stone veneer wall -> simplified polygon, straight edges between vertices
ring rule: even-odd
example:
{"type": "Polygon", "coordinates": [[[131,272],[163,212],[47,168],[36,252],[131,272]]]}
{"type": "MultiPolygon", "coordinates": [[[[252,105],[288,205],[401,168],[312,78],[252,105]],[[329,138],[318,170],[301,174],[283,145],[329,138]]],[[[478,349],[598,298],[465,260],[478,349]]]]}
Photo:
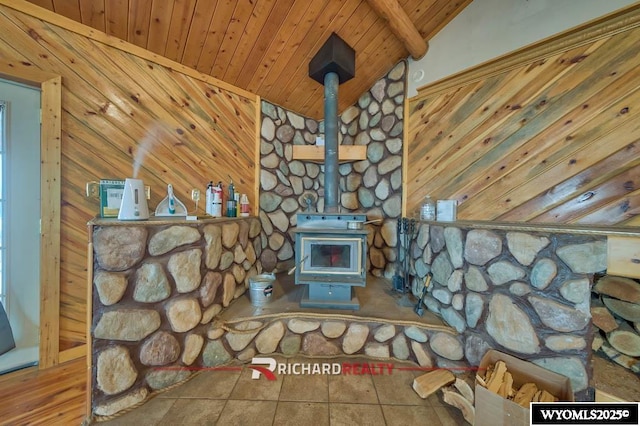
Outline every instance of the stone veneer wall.
{"type": "Polygon", "coordinates": [[[259,259],[261,253],[260,222],[254,217],[184,225],[166,225],[141,222],[134,225],[93,226],[92,237],[94,256],[92,330],[92,413],[101,416],[111,415],[145,400],[151,391],[164,388],[186,379],[191,374],[189,370],[170,369],[177,367],[214,365],[209,354],[216,349],[216,343],[206,337],[212,327],[211,321],[237,298],[244,294],[249,285],[249,277],[263,272],[259,259]]]}
{"type": "MultiPolygon", "coordinates": [[[[367,145],[367,160],[339,164],[339,175],[340,205],[343,212],[367,213],[369,219],[384,218],[383,224],[367,225],[371,232],[368,239],[369,271],[376,276],[391,276],[397,238],[395,228],[395,220],[401,216],[402,189],[403,118],[404,108],[406,63],[401,62],[359,99],[358,103],[345,110],[339,118],[339,143],[345,145],[367,145]]],[[[315,208],[322,213],[324,202],[324,165],[293,158],[293,145],[315,145],[316,137],[324,134],[324,123],[304,117],[264,101],[262,105],[260,196],[260,218],[264,232],[262,260],[265,270],[273,270],[279,263],[292,260],[294,255],[293,239],[288,230],[296,225],[296,212],[303,211],[306,205],[303,198],[310,193],[317,201],[315,208]]]]}
{"type": "Polygon", "coordinates": [[[590,309],[590,290],[593,283],[593,275],[606,269],[606,236],[520,231],[476,229],[433,223],[421,223],[416,237],[412,243],[412,265],[415,276],[412,287],[413,293],[419,296],[424,286],[425,278],[430,271],[433,277],[424,301],[428,309],[441,315],[444,320],[458,331],[464,339],[466,360],[472,365],[477,365],[485,351],[492,348],[509,353],[570,377],[574,392],[578,395],[586,395],[592,374],[590,363],[592,332],[590,309]]]}
{"type": "Polygon", "coordinates": [[[465,367],[463,345],[463,341],[452,328],[415,322],[404,322],[369,319],[341,318],[328,312],[328,315],[299,313],[295,314],[285,313],[247,319],[232,319],[216,322],[207,334],[208,339],[214,339],[203,356],[207,357],[207,365],[225,365],[236,359],[243,362],[249,362],[255,355],[279,353],[289,356],[300,355],[311,357],[329,357],[343,355],[359,355],[384,360],[394,359],[403,360],[411,360],[424,367],[440,366],[445,367],[465,367]]]}
{"type": "Polygon", "coordinates": [[[493,347],[570,377],[577,400],[590,400],[591,321],[589,303],[593,274],[606,269],[606,237],[601,235],[552,233],[531,230],[481,229],[436,223],[420,223],[415,239],[411,243],[411,265],[414,275],[413,292],[419,295],[427,273],[434,275],[425,300],[428,309],[441,315],[450,327],[410,322],[325,314],[283,313],[245,318],[228,317],[224,308],[246,291],[249,276],[260,272],[260,220],[250,218],[210,224],[145,226],[95,226],[93,230],[94,264],[94,284],[92,337],[92,411],[97,416],[110,416],[144,401],[151,392],[187,380],[196,366],[221,366],[238,360],[246,363],[256,355],[276,353],[322,357],[348,354],[383,359],[411,360],[424,367],[457,368],[478,365],[484,353],[493,347]]]}

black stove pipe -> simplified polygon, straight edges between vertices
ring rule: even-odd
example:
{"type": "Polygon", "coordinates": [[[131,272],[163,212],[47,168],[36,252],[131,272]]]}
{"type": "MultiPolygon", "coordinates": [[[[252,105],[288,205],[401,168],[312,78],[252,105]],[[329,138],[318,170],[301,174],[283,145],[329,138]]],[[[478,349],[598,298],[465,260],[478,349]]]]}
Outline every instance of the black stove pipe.
{"type": "Polygon", "coordinates": [[[323,212],[332,213],[339,213],[339,178],[338,169],[339,165],[338,134],[338,88],[339,84],[346,82],[355,76],[355,51],[335,33],[332,33],[309,63],[309,76],[319,83],[324,85],[324,120],[325,128],[324,195],[325,203],[323,212]]]}
{"type": "Polygon", "coordinates": [[[328,72],[324,77],[324,99],[325,141],[324,186],[325,202],[324,211],[328,213],[338,213],[339,198],[338,149],[338,94],[339,78],[337,73],[333,72],[328,72]]]}

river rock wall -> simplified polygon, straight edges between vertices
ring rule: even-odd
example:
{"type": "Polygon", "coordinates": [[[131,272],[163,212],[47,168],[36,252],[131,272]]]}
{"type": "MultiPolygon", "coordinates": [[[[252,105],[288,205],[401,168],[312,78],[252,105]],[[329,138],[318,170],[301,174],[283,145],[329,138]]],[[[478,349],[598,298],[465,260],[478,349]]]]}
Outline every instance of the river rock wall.
{"type": "Polygon", "coordinates": [[[225,309],[246,291],[249,277],[262,271],[260,256],[262,245],[261,221],[256,218],[224,220],[210,224],[143,226],[94,226],[92,236],[94,258],[92,342],[92,409],[95,416],[110,416],[146,400],[150,394],[188,379],[194,369],[224,365],[234,361],[249,362],[255,355],[276,353],[322,357],[350,354],[380,359],[411,360],[424,367],[457,368],[477,366],[485,352],[491,348],[506,352],[569,377],[577,400],[590,400],[592,326],[590,312],[590,294],[594,274],[606,270],[606,236],[457,226],[453,223],[419,222],[409,248],[412,292],[421,295],[427,276],[432,276],[424,298],[427,308],[442,317],[448,326],[398,322],[282,312],[265,317],[235,318],[225,309]]]}
{"type": "Polygon", "coordinates": [[[329,318],[319,315],[309,316],[302,313],[294,317],[276,316],[265,318],[237,320],[217,323],[210,331],[204,353],[205,365],[209,367],[226,364],[235,359],[245,362],[260,354],[282,353],[287,356],[302,355],[309,357],[330,357],[342,355],[361,355],[372,358],[386,360],[393,359],[413,361],[425,368],[440,366],[465,365],[462,340],[453,329],[416,322],[411,324],[397,324],[386,321],[329,318]]]}
{"type": "MultiPolygon", "coordinates": [[[[369,272],[376,276],[391,276],[393,263],[396,257],[394,248],[396,244],[395,221],[401,216],[402,196],[402,165],[406,63],[401,62],[359,99],[358,103],[346,109],[339,118],[339,145],[367,145],[366,160],[341,163],[339,167],[339,197],[341,212],[365,213],[371,219],[384,219],[382,223],[369,226],[369,272]]],[[[324,135],[324,122],[307,118],[262,100],[262,117],[260,155],[260,218],[264,231],[264,250],[261,257],[265,270],[270,271],[277,268],[278,264],[292,260],[294,256],[294,241],[289,231],[296,226],[296,214],[307,207],[306,198],[311,198],[313,211],[324,211],[324,165],[293,158],[293,145],[316,145],[316,137],[324,135]]]]}
{"type": "Polygon", "coordinates": [[[590,364],[592,332],[590,308],[590,294],[594,274],[605,270],[607,266],[606,237],[602,236],[491,229],[475,229],[435,223],[421,223],[411,245],[412,291],[417,297],[422,294],[427,275],[433,275],[424,300],[426,307],[431,311],[438,314],[464,337],[466,361],[476,366],[487,349],[493,348],[533,362],[548,369],[570,377],[574,393],[584,394],[588,389],[592,373],[590,364]]]}
{"type": "Polygon", "coordinates": [[[92,411],[99,416],[109,416],[145,400],[150,393],[186,379],[191,373],[183,367],[206,364],[206,337],[212,327],[213,319],[246,292],[250,277],[263,272],[259,258],[262,250],[260,221],[256,218],[244,218],[186,225],[94,226],[91,231],[94,261],[92,312],[92,411]],[[182,366],[179,371],[170,367],[182,366]]]}

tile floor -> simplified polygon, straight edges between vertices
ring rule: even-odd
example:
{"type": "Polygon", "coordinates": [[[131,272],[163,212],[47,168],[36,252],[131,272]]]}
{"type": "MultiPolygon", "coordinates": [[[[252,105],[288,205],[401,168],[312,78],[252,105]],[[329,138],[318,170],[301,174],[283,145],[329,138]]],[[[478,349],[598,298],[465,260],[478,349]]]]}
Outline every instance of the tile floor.
{"type": "MultiPolygon", "coordinates": [[[[446,425],[462,425],[467,424],[458,410],[444,403],[440,391],[423,400],[411,388],[414,377],[425,373],[418,370],[399,370],[416,365],[394,361],[392,374],[380,375],[277,375],[277,381],[269,381],[262,377],[257,380],[251,379],[252,369],[246,368],[235,371],[204,371],[182,385],[160,394],[134,410],[107,422],[101,422],[102,425],[131,425],[140,426],[163,425],[315,425],[409,425],[413,424],[446,425]]],[[[330,362],[371,363],[376,361],[350,358],[340,358],[327,360],[317,359],[275,357],[279,362],[300,363],[330,362]]]]}

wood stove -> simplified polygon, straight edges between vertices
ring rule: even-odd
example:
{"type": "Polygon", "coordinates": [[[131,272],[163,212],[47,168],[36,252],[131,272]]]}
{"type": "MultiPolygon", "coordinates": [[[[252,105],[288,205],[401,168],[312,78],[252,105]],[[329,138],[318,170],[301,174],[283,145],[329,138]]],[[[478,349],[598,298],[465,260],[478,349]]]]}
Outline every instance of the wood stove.
{"type": "Polygon", "coordinates": [[[295,285],[305,285],[301,303],[301,307],[310,307],[348,309],[359,309],[359,303],[354,291],[354,287],[366,285],[366,229],[354,230],[348,229],[348,221],[366,221],[366,214],[339,214],[338,137],[338,86],[354,77],[355,73],[355,51],[334,32],[319,50],[309,63],[309,76],[324,86],[325,143],[324,178],[324,213],[297,213],[297,227],[293,229],[295,236],[295,260],[296,264],[295,285]]]}
{"type": "Polygon", "coordinates": [[[354,292],[354,287],[366,286],[367,233],[366,229],[356,230],[348,229],[347,225],[349,221],[366,221],[366,214],[314,213],[298,213],[297,218],[297,227],[292,230],[295,235],[295,284],[305,286],[300,303],[302,307],[345,309],[359,309],[359,301],[354,292]]]}

